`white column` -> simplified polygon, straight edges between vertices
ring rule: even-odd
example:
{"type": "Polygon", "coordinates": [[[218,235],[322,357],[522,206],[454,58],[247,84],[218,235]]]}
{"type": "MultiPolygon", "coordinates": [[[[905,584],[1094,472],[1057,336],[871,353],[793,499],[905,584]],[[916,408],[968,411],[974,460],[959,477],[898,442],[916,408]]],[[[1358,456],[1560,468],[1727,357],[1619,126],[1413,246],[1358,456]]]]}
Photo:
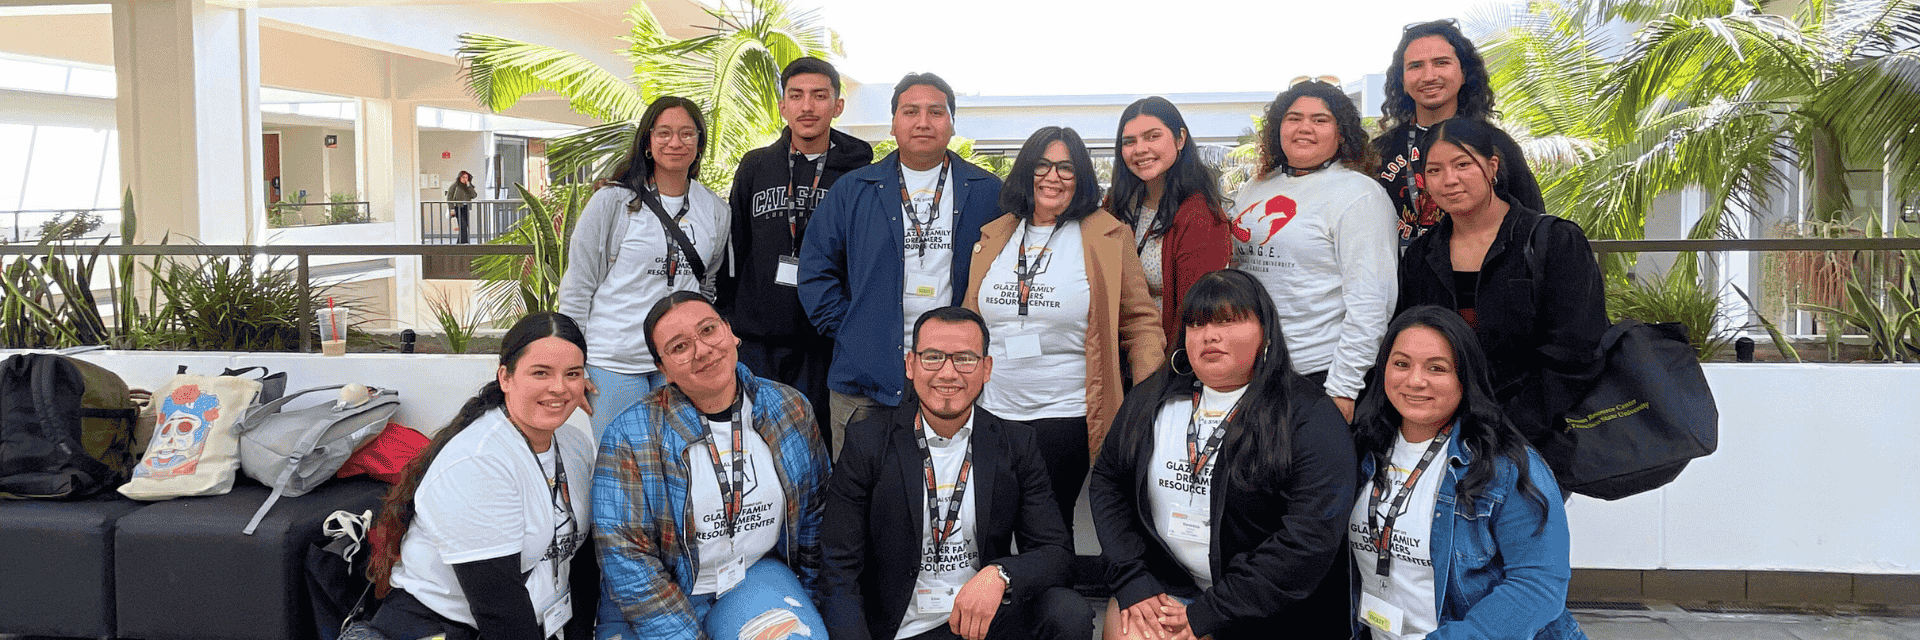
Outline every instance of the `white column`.
{"type": "Polygon", "coordinates": [[[122,0],[113,4],[114,46],[119,92],[117,103],[122,178],[134,191],[139,219],[136,242],[156,243],[166,234],[191,237],[208,244],[258,243],[265,233],[259,104],[258,16],[251,10],[210,5],[206,0],[122,0]]]}
{"type": "MultiPolygon", "coordinates": [[[[357,126],[365,197],[371,204],[374,219],[393,221],[394,236],[391,241],[397,244],[418,244],[422,237],[416,176],[420,169],[416,120],[417,103],[408,100],[362,99],[357,126]]],[[[421,298],[422,260],[416,256],[394,256],[395,271],[392,312],[398,328],[417,328],[433,326],[431,318],[423,315],[425,308],[421,298]]]]}

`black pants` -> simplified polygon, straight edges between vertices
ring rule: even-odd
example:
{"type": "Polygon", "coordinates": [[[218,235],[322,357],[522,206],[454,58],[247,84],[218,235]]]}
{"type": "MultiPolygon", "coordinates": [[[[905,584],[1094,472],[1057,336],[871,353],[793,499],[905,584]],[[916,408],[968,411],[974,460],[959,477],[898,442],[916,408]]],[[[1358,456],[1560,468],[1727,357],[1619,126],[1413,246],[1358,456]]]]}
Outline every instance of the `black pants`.
{"type": "Polygon", "coordinates": [[[830,419],[827,380],[834,344],[832,339],[821,337],[763,338],[742,335],[737,359],[757,376],[777,381],[795,388],[805,396],[813,409],[816,424],[819,428],[822,441],[832,451],[831,430],[827,426],[830,419]]]}
{"type": "MultiPolygon", "coordinates": [[[[1088,640],[1092,637],[1092,611],[1086,600],[1073,590],[1062,587],[1053,587],[1035,596],[1029,601],[1003,605],[991,621],[986,638],[993,640],[1007,639],[1088,640]]],[[[911,640],[954,640],[959,637],[944,625],[911,637],[911,640]]]]}
{"type": "Polygon", "coordinates": [[[1045,418],[1028,421],[1008,421],[1028,425],[1035,430],[1037,443],[1049,476],[1051,486],[1070,540],[1073,536],[1075,509],[1081,489],[1090,469],[1087,419],[1083,416],[1071,418],[1045,418]]]}
{"type": "Polygon", "coordinates": [[[452,212],[452,216],[455,220],[459,235],[458,240],[458,244],[466,244],[470,243],[469,229],[470,225],[470,213],[471,205],[465,204],[457,204],[451,206],[452,212]]]}

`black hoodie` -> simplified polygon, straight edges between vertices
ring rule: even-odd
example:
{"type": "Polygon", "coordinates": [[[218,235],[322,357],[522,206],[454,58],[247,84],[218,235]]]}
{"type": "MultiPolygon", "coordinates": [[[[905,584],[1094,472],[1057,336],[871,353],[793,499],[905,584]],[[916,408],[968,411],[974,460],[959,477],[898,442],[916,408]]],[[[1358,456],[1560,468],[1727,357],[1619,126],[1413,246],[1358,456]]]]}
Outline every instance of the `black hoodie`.
{"type": "Polygon", "coordinates": [[[780,256],[796,255],[812,212],[832,185],[847,172],[873,163],[872,145],[834,128],[830,133],[831,144],[817,189],[812,185],[817,162],[790,156],[791,132],[790,127],[771,145],[748,152],[739,162],[729,199],[732,216],[730,267],[721,272],[717,292],[718,310],[731,321],[733,332],[753,338],[814,337],[818,335],[800,303],[797,288],[775,283],[780,256]],[[799,211],[795,224],[798,233],[790,233],[788,196],[790,186],[799,211]]]}

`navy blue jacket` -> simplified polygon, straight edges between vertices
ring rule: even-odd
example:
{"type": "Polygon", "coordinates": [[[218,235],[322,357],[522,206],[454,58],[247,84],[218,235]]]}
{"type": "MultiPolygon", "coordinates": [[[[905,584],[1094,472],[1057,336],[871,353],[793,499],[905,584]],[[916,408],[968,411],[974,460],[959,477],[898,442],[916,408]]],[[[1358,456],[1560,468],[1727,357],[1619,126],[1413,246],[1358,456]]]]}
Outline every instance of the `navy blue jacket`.
{"type": "MultiPolygon", "coordinates": [[[[836,340],[828,381],[829,388],[842,394],[864,396],[887,406],[899,406],[904,386],[904,234],[897,151],[877,163],[842,175],[815,210],[803,242],[799,271],[799,297],[818,333],[836,340]]],[[[980,228],[999,216],[1000,178],[949,153],[952,175],[948,197],[954,198],[955,223],[950,305],[960,305],[966,291],[973,248],[978,241],[980,228]]]]}

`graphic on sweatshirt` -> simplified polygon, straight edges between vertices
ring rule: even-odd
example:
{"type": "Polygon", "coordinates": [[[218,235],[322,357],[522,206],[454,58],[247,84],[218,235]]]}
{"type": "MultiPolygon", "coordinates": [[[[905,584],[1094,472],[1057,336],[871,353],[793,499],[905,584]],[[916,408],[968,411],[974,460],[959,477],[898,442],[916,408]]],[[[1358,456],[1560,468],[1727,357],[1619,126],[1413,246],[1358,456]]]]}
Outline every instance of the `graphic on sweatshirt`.
{"type": "Polygon", "coordinates": [[[1276,195],[1266,201],[1249,205],[1241,210],[1234,218],[1233,236],[1240,242],[1247,244],[1265,244],[1278,234],[1280,230],[1293,220],[1297,213],[1297,202],[1286,195],[1276,195]],[[1258,242],[1253,241],[1253,237],[1256,232],[1263,234],[1258,242]],[[1247,221],[1249,214],[1254,214],[1251,222],[1247,221]]]}

